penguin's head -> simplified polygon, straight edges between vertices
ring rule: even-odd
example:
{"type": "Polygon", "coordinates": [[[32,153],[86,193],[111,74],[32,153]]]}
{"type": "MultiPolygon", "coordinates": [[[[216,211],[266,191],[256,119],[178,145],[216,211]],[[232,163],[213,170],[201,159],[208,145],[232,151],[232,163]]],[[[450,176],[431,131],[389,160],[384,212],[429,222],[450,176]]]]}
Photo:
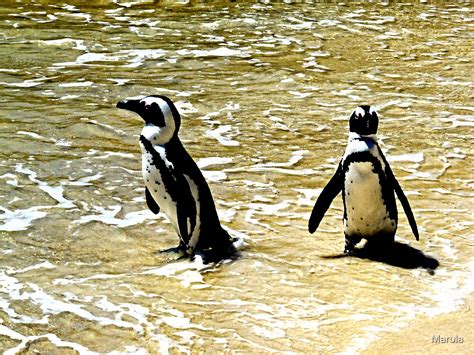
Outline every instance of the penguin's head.
{"type": "Polygon", "coordinates": [[[357,107],[350,117],[349,124],[349,128],[350,132],[353,132],[363,136],[375,134],[377,133],[378,125],[378,116],[376,111],[367,105],[363,105],[357,107]]]}
{"type": "Polygon", "coordinates": [[[173,103],[168,97],[160,95],[152,95],[137,99],[126,99],[117,103],[117,108],[125,109],[137,113],[145,122],[145,126],[150,133],[153,131],[154,140],[156,144],[165,144],[177,135],[180,125],[181,119],[178,111],[173,103]]]}

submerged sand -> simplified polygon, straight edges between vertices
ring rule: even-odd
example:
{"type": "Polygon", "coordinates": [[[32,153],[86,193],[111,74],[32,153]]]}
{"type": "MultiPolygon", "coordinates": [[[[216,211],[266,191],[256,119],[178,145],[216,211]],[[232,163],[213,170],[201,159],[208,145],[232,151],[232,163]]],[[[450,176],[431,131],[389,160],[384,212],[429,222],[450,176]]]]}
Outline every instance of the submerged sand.
{"type": "Polygon", "coordinates": [[[465,302],[463,306],[456,312],[441,315],[433,318],[425,317],[417,319],[413,324],[399,332],[386,334],[383,338],[373,344],[364,354],[474,354],[474,295],[471,295],[465,302]]]}

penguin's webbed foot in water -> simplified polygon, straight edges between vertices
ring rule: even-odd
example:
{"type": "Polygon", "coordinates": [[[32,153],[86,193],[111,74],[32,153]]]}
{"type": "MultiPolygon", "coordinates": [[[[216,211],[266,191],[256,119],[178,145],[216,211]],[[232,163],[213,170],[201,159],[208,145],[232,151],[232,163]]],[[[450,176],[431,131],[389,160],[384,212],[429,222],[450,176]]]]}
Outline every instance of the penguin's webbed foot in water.
{"type": "Polygon", "coordinates": [[[160,253],[177,253],[187,255],[186,251],[186,247],[184,243],[180,242],[180,243],[178,246],[169,248],[162,250],[160,250],[160,253]]]}
{"type": "Polygon", "coordinates": [[[234,259],[238,257],[236,248],[232,242],[228,244],[215,246],[201,251],[199,253],[202,257],[205,264],[214,262],[218,262],[227,259],[234,259]]]}
{"type": "Polygon", "coordinates": [[[235,260],[236,259],[236,255],[235,251],[233,252],[225,252],[213,250],[206,250],[208,251],[203,251],[199,253],[202,256],[204,264],[213,263],[217,263],[224,260],[229,259],[235,260]]]}

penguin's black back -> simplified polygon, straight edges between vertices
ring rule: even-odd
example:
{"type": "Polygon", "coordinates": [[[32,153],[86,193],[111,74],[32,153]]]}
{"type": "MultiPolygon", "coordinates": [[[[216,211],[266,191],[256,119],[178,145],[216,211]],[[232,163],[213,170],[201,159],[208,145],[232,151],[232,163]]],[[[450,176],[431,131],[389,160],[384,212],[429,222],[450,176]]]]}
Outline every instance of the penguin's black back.
{"type": "Polygon", "coordinates": [[[200,209],[200,234],[196,249],[217,248],[226,248],[231,242],[231,238],[227,232],[222,228],[220,223],[211,191],[202,173],[196,163],[185,149],[181,142],[178,138],[174,138],[166,145],[167,157],[174,165],[175,169],[188,176],[195,183],[198,188],[200,209]]]}

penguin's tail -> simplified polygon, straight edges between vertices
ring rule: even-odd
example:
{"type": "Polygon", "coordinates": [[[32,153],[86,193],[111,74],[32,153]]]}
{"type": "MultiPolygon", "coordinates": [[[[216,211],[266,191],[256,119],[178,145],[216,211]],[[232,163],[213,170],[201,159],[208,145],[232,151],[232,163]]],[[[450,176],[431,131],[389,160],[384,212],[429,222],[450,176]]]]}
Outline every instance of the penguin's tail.
{"type": "Polygon", "coordinates": [[[213,237],[211,244],[202,249],[200,253],[203,257],[204,263],[217,262],[226,259],[236,259],[238,256],[237,249],[234,244],[238,239],[231,237],[229,233],[220,226],[220,230],[216,231],[213,237]]]}

